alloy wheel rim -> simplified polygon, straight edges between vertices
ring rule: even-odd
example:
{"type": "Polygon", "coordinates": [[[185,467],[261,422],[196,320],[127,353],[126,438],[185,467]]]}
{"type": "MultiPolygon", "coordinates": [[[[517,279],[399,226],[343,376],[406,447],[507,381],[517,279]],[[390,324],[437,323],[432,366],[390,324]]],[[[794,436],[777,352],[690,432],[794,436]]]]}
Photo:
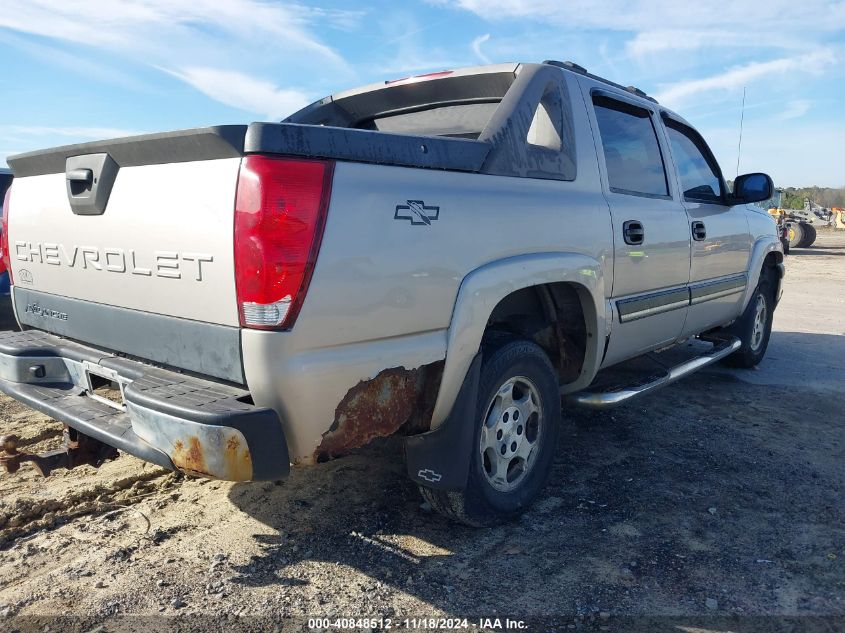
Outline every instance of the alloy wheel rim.
{"type": "Polygon", "coordinates": [[[753,327],[750,345],[752,350],[757,351],[761,345],[765,335],[765,329],[767,318],[767,310],[765,298],[761,295],[758,295],[755,310],[754,322],[753,327]]]}
{"type": "Polygon", "coordinates": [[[532,469],[538,455],[543,415],[538,389],[530,379],[521,376],[511,378],[501,385],[487,407],[479,443],[482,470],[487,480],[493,488],[501,492],[511,492],[523,482],[532,469]]]}

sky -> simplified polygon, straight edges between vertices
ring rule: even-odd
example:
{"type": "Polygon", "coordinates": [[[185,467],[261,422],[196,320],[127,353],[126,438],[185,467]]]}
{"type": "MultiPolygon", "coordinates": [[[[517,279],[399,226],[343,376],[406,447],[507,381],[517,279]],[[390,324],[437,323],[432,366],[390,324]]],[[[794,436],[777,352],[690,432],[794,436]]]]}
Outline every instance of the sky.
{"type": "Polygon", "coordinates": [[[740,172],[766,171],[779,186],[845,186],[845,1],[783,0],[717,2],[708,0],[385,0],[298,2],[259,0],[4,0],[0,18],[0,61],[3,67],[0,106],[0,160],[19,152],[97,139],[221,124],[279,120],[315,99],[354,86],[431,71],[510,61],[571,60],[617,83],[637,86],[685,117],[707,138],[728,179],[740,172]],[[743,92],[745,97],[742,151],[738,151],[743,92]]]}

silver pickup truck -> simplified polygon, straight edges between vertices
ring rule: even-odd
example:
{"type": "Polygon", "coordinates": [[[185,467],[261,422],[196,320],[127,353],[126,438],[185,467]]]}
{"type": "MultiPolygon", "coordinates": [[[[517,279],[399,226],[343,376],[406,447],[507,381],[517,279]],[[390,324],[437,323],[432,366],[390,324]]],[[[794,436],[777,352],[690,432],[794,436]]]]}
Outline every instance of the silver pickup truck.
{"type": "Polygon", "coordinates": [[[623,88],[567,61],[468,68],[389,81],[329,96],[277,123],[223,126],[81,144],[10,157],[15,179],[5,202],[2,234],[20,332],[0,333],[0,390],[66,424],[67,448],[49,455],[25,455],[6,437],[2,461],[10,471],[29,460],[43,471],[113,458],[116,448],[173,470],[227,480],[278,480],[291,469],[340,456],[379,437],[403,434],[408,472],[437,511],[472,525],[492,524],[515,516],[535,499],[548,477],[559,431],[571,407],[610,407],[720,359],[742,368],[756,365],[765,353],[784,272],[782,247],[772,218],[749,204],[772,196],[772,181],[764,173],[739,176],[730,192],[704,139],[683,119],[635,88],[623,88]],[[600,370],[695,338],[700,352],[664,371],[600,388],[600,370]]]}

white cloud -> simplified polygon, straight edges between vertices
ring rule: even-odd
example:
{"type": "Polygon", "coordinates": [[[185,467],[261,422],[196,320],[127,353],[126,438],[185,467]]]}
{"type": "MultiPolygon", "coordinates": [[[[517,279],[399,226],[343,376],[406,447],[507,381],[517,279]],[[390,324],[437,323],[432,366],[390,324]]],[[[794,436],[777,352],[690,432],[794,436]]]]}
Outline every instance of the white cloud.
{"type": "Polygon", "coordinates": [[[748,37],[780,37],[785,24],[793,31],[812,24],[822,30],[833,31],[845,25],[845,5],[839,0],[768,0],[764,4],[754,0],[737,0],[727,3],[720,0],[699,0],[693,3],[686,0],[606,0],[598,4],[593,0],[479,0],[428,0],[433,4],[463,9],[492,21],[508,20],[516,18],[547,22],[552,21],[572,29],[589,28],[629,31],[651,31],[659,22],[661,29],[689,29],[692,24],[696,30],[709,30],[715,27],[737,30],[737,25],[749,25],[744,31],[748,37]]]}
{"type": "Polygon", "coordinates": [[[593,0],[439,0],[428,0],[430,4],[468,11],[493,23],[518,20],[543,24],[553,24],[559,28],[571,32],[590,30],[612,31],[630,33],[634,37],[626,44],[626,52],[636,57],[673,50],[690,51],[708,48],[800,48],[808,39],[835,32],[845,27],[845,3],[840,0],[765,0],[735,0],[726,3],[721,0],[606,0],[597,3],[593,0]],[[808,38],[795,37],[795,33],[806,33],[808,38]]]}
{"type": "Polygon", "coordinates": [[[778,59],[764,62],[753,62],[732,68],[723,73],[700,79],[675,83],[662,86],[659,92],[654,95],[660,102],[672,107],[676,107],[703,93],[722,92],[735,90],[755,81],[774,75],[781,75],[788,72],[819,74],[836,62],[833,52],[828,49],[820,49],[803,55],[778,59]]]}
{"type": "Polygon", "coordinates": [[[314,21],[348,29],[362,14],[356,11],[333,11],[255,0],[137,0],[114,2],[87,0],[6,0],[0,16],[0,26],[15,31],[72,43],[96,52],[108,59],[115,54],[169,71],[222,103],[252,104],[249,109],[261,105],[237,92],[246,87],[251,94],[262,93],[272,101],[252,112],[265,114],[293,100],[295,89],[280,90],[258,79],[250,79],[247,74],[288,67],[290,75],[302,74],[302,69],[331,70],[340,75],[353,74],[344,59],[310,31],[314,21]],[[228,86],[211,78],[215,72],[219,77],[228,73],[239,79],[228,86]]]}
{"type": "Polygon", "coordinates": [[[402,12],[387,14],[378,24],[383,36],[378,45],[371,52],[371,57],[375,62],[370,68],[371,73],[383,76],[399,75],[426,71],[443,70],[470,65],[472,60],[458,58],[451,49],[447,50],[437,45],[432,45],[422,33],[436,28],[449,20],[432,21],[420,23],[412,13],[402,12]]]}
{"type": "Polygon", "coordinates": [[[308,96],[302,91],[279,89],[272,82],[258,79],[242,73],[212,68],[192,67],[169,72],[216,101],[251,112],[263,114],[270,119],[279,119],[300,109],[310,102],[308,96]]]}
{"type": "Polygon", "coordinates": [[[474,39],[471,46],[474,53],[483,63],[488,64],[492,63],[490,59],[486,56],[482,50],[481,46],[485,43],[490,39],[491,35],[489,33],[480,36],[474,39]]]}
{"type": "Polygon", "coordinates": [[[88,58],[35,40],[24,35],[17,35],[10,31],[0,29],[0,42],[16,48],[25,53],[27,57],[49,64],[53,65],[78,75],[84,75],[89,80],[108,83],[136,90],[149,90],[149,86],[135,76],[117,69],[111,65],[100,60],[95,62],[88,58]]]}
{"type": "Polygon", "coordinates": [[[813,104],[811,100],[800,99],[798,100],[793,100],[786,104],[786,108],[780,114],[776,116],[776,119],[780,121],[784,121],[801,118],[809,111],[813,104]]]}
{"type": "Polygon", "coordinates": [[[735,30],[726,30],[713,29],[709,30],[695,29],[660,29],[642,31],[626,43],[626,52],[637,57],[653,54],[660,54],[669,51],[691,51],[707,48],[721,47],[742,48],[763,48],[767,47],[784,48],[795,48],[806,47],[806,43],[785,37],[749,37],[747,33],[735,30]]]}
{"type": "MultiPolygon", "coordinates": [[[[129,2],[115,2],[48,0],[6,0],[4,10],[0,15],[0,25],[15,30],[88,45],[126,51],[138,50],[154,52],[161,56],[160,45],[169,49],[203,40],[203,30],[214,30],[234,40],[230,44],[268,42],[274,39],[290,48],[298,48],[336,62],[342,61],[336,53],[307,32],[305,25],[309,14],[307,10],[255,0],[136,0],[129,2]],[[180,36],[187,39],[171,41],[174,36],[180,36]]],[[[221,37],[217,42],[226,46],[221,37]]],[[[211,52],[203,49],[199,54],[211,52]]]]}

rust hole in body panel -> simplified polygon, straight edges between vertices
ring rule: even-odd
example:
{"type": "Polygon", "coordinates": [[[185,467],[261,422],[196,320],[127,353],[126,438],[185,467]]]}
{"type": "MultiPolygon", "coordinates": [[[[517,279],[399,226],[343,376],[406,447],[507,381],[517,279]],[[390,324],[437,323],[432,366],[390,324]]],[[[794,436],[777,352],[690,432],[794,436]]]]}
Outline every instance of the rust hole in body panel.
{"type": "Polygon", "coordinates": [[[314,455],[317,462],[326,461],[367,444],[375,438],[391,436],[401,429],[411,434],[428,430],[444,363],[439,361],[433,364],[410,370],[401,367],[386,369],[370,380],[361,381],[346,394],[336,409],[333,425],[323,436],[322,440],[314,455]]]}

